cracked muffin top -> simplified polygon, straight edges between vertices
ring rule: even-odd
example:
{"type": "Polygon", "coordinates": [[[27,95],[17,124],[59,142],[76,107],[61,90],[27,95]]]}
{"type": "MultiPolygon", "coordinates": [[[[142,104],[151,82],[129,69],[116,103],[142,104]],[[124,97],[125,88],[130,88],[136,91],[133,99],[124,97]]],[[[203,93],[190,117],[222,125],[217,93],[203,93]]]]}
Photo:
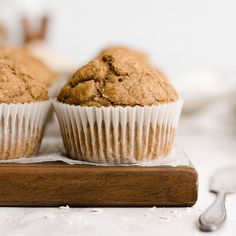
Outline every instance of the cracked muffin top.
{"type": "Polygon", "coordinates": [[[30,73],[35,79],[49,87],[58,79],[58,76],[56,72],[49,68],[38,58],[33,55],[27,50],[23,48],[12,47],[8,46],[3,46],[5,47],[0,47],[0,58],[4,59],[8,59],[13,61],[17,64],[19,64],[22,68],[22,69],[26,68],[27,73],[30,73]]]}
{"type": "Polygon", "coordinates": [[[133,54],[126,50],[120,49],[106,50],[96,58],[75,72],[69,80],[61,90],[57,98],[60,102],[73,105],[90,106],[94,106],[98,107],[105,106],[134,106],[157,105],[176,101],[178,98],[177,92],[162,73],[147,63],[144,63],[133,54]]]}
{"type": "Polygon", "coordinates": [[[27,103],[48,100],[48,94],[47,89],[45,85],[39,82],[29,74],[26,73],[25,69],[22,71],[19,65],[14,65],[14,63],[9,60],[0,59],[0,103],[27,103]]]}

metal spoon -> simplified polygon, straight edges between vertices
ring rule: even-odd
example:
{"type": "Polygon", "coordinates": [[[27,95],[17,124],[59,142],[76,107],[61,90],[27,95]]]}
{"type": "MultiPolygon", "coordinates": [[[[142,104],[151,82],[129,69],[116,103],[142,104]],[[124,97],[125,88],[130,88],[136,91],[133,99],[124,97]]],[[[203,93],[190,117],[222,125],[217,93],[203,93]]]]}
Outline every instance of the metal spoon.
{"type": "Polygon", "coordinates": [[[216,194],[216,198],[212,205],[202,214],[200,215],[199,222],[199,226],[200,230],[205,231],[213,231],[217,229],[224,223],[226,218],[225,199],[225,195],[227,194],[236,192],[236,166],[232,166],[228,167],[225,167],[218,170],[213,176],[210,185],[210,191],[216,194]]]}

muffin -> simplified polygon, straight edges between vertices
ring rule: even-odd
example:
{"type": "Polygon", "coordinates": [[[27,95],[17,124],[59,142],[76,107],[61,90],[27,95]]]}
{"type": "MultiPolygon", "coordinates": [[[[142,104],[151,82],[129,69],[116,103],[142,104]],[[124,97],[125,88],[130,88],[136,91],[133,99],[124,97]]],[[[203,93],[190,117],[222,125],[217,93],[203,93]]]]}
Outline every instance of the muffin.
{"type": "Polygon", "coordinates": [[[124,50],[117,49],[110,51],[104,53],[90,62],[75,73],[61,90],[54,104],[57,116],[59,121],[64,142],[67,153],[71,158],[93,162],[106,163],[136,163],[142,161],[146,161],[155,160],[168,154],[171,150],[176,132],[177,125],[182,105],[182,101],[178,96],[176,91],[163,74],[147,63],[144,63],[131,53],[124,50]]]}
{"type": "Polygon", "coordinates": [[[42,137],[45,119],[50,106],[50,102],[48,99],[48,94],[46,86],[38,81],[29,74],[31,73],[26,73],[25,69],[21,70],[19,65],[16,66],[12,61],[4,59],[0,59],[0,134],[0,160],[9,159],[16,159],[22,157],[27,157],[35,154],[38,150],[42,137]]]}
{"type": "Polygon", "coordinates": [[[6,46],[4,47],[0,47],[0,58],[5,59],[9,59],[15,62],[15,64],[20,65],[22,70],[26,69],[26,73],[30,73],[32,77],[33,77],[41,83],[45,84],[47,88],[51,87],[56,80],[58,80],[58,74],[47,66],[45,65],[43,61],[33,55],[27,50],[23,48],[19,48],[15,47],[6,46]]]}

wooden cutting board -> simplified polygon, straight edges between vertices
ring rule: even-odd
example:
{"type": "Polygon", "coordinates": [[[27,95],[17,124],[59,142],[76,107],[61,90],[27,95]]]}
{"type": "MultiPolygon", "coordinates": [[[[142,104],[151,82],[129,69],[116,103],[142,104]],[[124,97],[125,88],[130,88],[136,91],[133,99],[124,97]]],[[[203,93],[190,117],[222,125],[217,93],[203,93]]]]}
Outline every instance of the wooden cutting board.
{"type": "Polygon", "coordinates": [[[63,205],[76,206],[192,206],[197,201],[198,181],[197,173],[192,165],[172,167],[168,166],[149,167],[131,166],[126,167],[116,166],[112,166],[70,165],[59,162],[51,162],[49,163],[21,164],[0,164],[0,206],[59,206],[63,205]]]}

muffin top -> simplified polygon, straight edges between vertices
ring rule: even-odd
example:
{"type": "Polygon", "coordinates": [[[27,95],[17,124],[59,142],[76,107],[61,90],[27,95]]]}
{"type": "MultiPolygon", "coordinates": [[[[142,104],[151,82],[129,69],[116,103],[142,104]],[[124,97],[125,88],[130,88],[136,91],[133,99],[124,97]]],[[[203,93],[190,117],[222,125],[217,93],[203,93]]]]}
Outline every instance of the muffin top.
{"type": "Polygon", "coordinates": [[[48,100],[48,94],[46,86],[38,81],[29,74],[31,73],[26,73],[26,69],[22,70],[18,64],[16,67],[12,61],[4,59],[0,59],[0,103],[27,103],[48,100]]]}
{"type": "Polygon", "coordinates": [[[33,55],[28,51],[26,49],[14,47],[4,46],[6,47],[0,47],[0,58],[6,59],[10,59],[11,60],[16,62],[14,63],[21,65],[22,69],[22,71],[25,67],[28,74],[29,73],[36,79],[42,83],[43,83],[48,87],[50,87],[58,78],[58,77],[57,73],[52,70],[45,65],[42,61],[33,55]]]}
{"type": "Polygon", "coordinates": [[[173,87],[162,73],[147,63],[144,63],[134,55],[128,51],[119,49],[105,52],[77,71],[75,73],[61,90],[58,96],[58,101],[69,104],[85,106],[94,106],[98,107],[105,106],[136,106],[155,105],[172,102],[178,100],[178,95],[173,87]]]}

